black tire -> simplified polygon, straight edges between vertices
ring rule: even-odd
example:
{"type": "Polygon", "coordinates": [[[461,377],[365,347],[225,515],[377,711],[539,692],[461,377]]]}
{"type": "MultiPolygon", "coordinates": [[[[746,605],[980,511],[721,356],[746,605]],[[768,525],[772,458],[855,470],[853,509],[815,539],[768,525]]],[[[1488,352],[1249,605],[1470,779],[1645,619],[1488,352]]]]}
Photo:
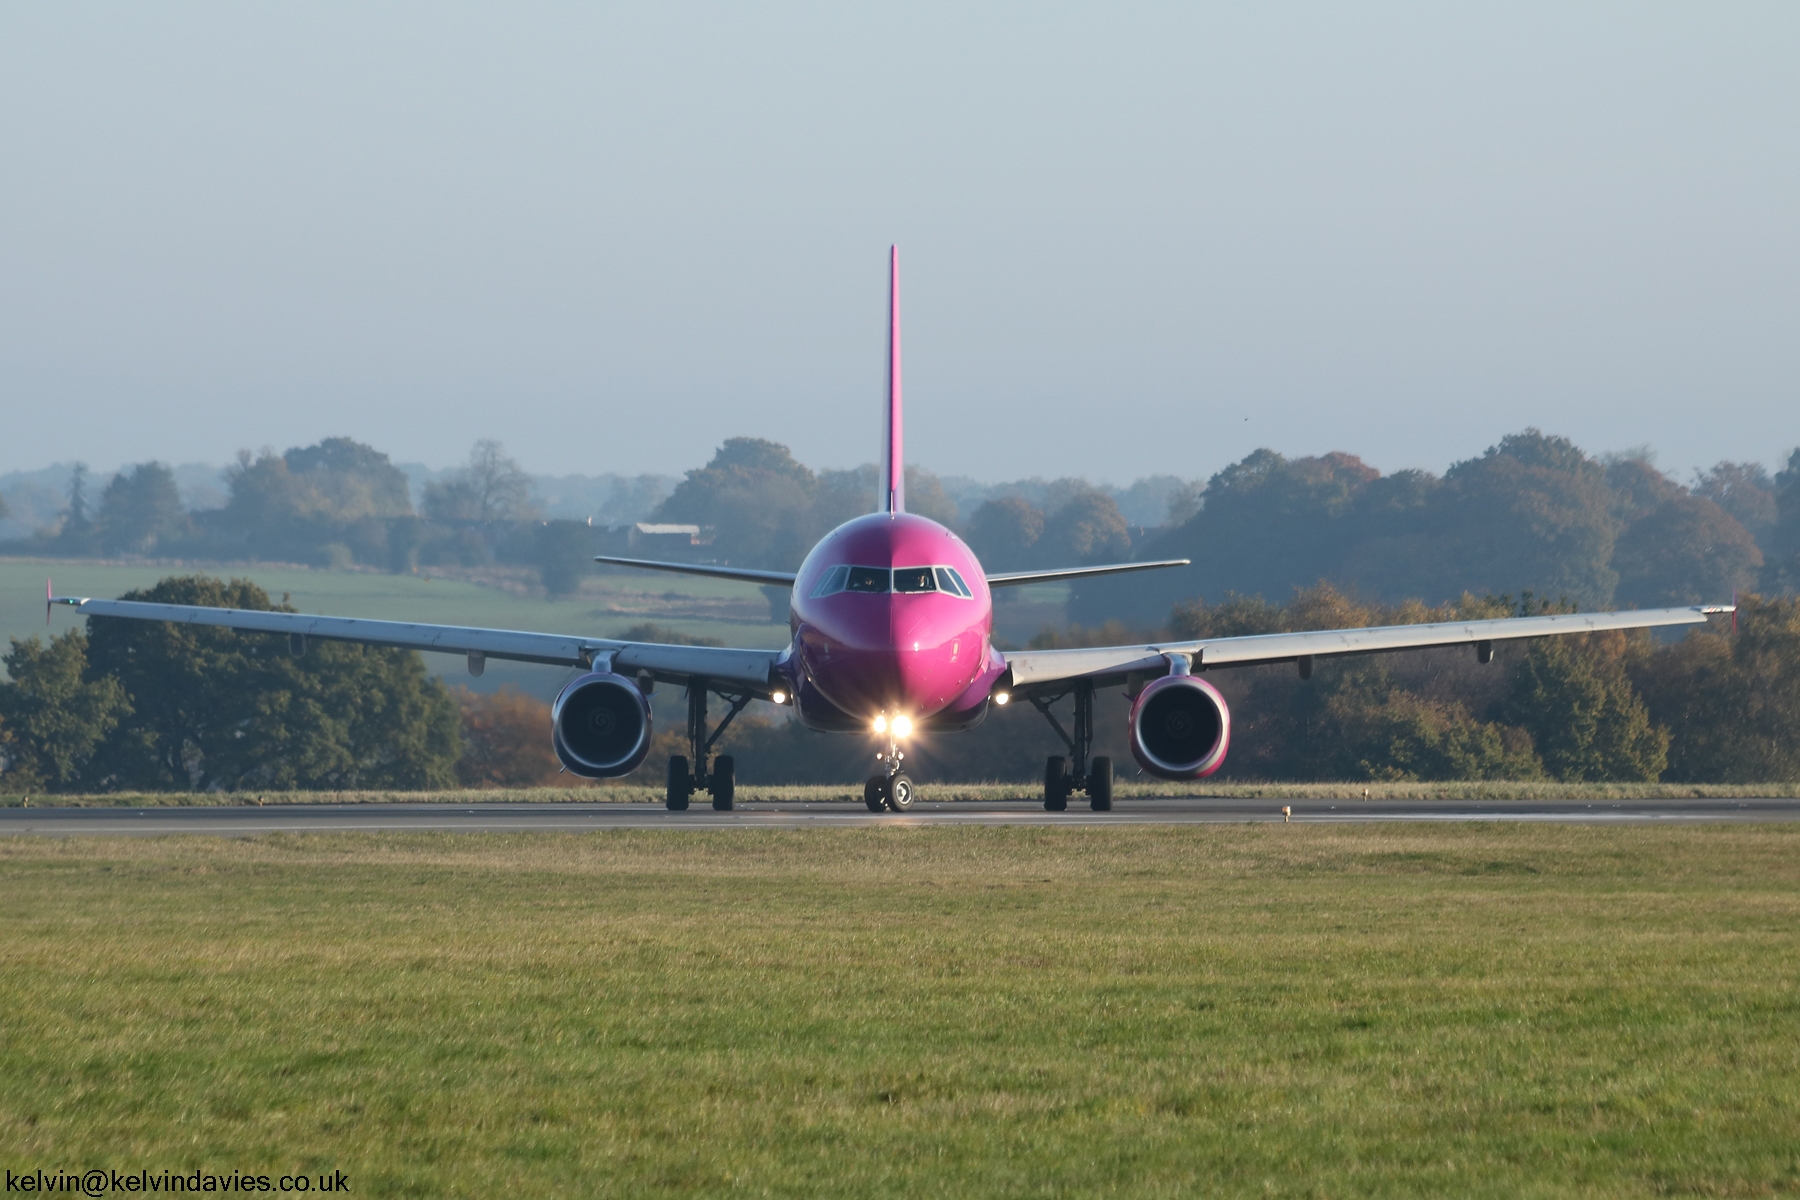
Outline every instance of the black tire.
{"type": "Polygon", "coordinates": [[[1091,760],[1087,791],[1092,811],[1103,812],[1112,810],[1113,772],[1111,759],[1107,756],[1097,756],[1091,760]]]}
{"type": "Polygon", "coordinates": [[[667,780],[666,807],[671,811],[686,811],[693,788],[687,757],[683,756],[672,756],[669,761],[667,780]]]}
{"type": "Polygon", "coordinates": [[[884,811],[886,806],[885,797],[886,780],[884,775],[871,776],[865,783],[864,792],[865,803],[870,812],[879,813],[884,811]]]}
{"type": "Polygon", "coordinates": [[[903,772],[894,775],[887,780],[885,791],[888,807],[896,812],[904,812],[910,810],[915,800],[913,781],[903,772]]]}
{"type": "Polygon", "coordinates": [[[1047,759],[1045,775],[1044,798],[1044,807],[1049,811],[1062,811],[1066,810],[1069,791],[1069,785],[1066,760],[1060,756],[1052,756],[1047,759]]]}
{"type": "Polygon", "coordinates": [[[733,756],[723,755],[715,760],[709,787],[712,797],[712,807],[720,812],[733,810],[735,790],[735,764],[733,756]]]}

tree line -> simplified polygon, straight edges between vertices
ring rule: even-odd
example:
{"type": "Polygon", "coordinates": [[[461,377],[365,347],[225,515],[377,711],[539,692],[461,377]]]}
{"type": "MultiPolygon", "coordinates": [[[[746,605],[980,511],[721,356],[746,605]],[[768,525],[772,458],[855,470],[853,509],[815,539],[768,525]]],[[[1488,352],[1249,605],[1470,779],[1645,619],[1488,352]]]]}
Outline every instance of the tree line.
{"type": "MultiPolygon", "coordinates": [[[[1303,681],[1290,665],[1213,672],[1234,713],[1234,746],[1221,778],[1251,780],[1511,780],[1745,782],[1800,779],[1800,599],[1746,596],[1738,614],[1664,643],[1641,631],[1498,644],[1494,662],[1480,665],[1467,648],[1324,661],[1303,681]]],[[[428,789],[565,784],[549,746],[549,706],[512,690],[486,695],[447,689],[412,652],[315,641],[295,658],[287,639],[257,633],[94,617],[87,631],[13,641],[0,690],[0,788],[9,792],[143,790],[428,789]]],[[[1257,598],[1184,602],[1171,613],[1167,633],[1186,638],[1493,617],[1567,609],[1539,600],[1465,596],[1452,605],[1368,605],[1321,584],[1280,605],[1257,598]]],[[[722,741],[745,783],[845,782],[867,767],[867,739],[806,732],[779,709],[741,717],[722,741]]],[[[975,732],[920,738],[911,749],[923,777],[952,780],[1033,779],[1057,743],[1037,713],[1022,703],[998,710],[975,732]]],[[[286,610],[249,582],[173,577],[127,599],[286,610]]],[[[666,755],[682,752],[680,689],[658,689],[656,744],[639,781],[652,782],[666,755]]],[[[1109,691],[1097,709],[1097,750],[1128,764],[1124,695],[1109,691]]],[[[1116,626],[1043,633],[1033,644],[1043,648],[1117,641],[1134,633],[1116,626]]],[[[682,641],[671,631],[646,626],[625,632],[629,640],[682,641]]]]}

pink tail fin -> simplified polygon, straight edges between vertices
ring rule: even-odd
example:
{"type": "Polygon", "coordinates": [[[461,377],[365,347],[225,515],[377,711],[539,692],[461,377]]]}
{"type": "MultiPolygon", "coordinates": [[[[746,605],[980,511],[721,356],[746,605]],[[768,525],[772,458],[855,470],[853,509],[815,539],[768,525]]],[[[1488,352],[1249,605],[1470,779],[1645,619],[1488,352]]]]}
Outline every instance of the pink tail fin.
{"type": "Polygon", "coordinates": [[[902,429],[902,408],[900,292],[897,245],[890,248],[890,298],[888,353],[888,381],[883,438],[880,510],[891,514],[904,512],[904,471],[902,429]]]}

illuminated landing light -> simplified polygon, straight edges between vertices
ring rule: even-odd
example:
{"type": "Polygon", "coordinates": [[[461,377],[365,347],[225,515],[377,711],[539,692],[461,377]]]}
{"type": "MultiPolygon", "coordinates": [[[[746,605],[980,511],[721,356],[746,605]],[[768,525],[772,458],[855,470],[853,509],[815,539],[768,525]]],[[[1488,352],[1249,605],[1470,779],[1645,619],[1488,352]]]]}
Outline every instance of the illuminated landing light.
{"type": "Polygon", "coordinates": [[[905,738],[911,734],[913,727],[911,720],[907,716],[901,715],[894,718],[892,722],[892,731],[897,738],[905,738]]]}
{"type": "Polygon", "coordinates": [[[1009,692],[995,692],[992,697],[993,701],[996,705],[1003,706],[1009,703],[1011,698],[1009,692]]]}
{"type": "Polygon", "coordinates": [[[873,725],[873,731],[878,734],[886,732],[888,723],[885,715],[878,715],[874,718],[873,725]]]}
{"type": "Polygon", "coordinates": [[[771,692],[771,701],[778,705],[782,705],[786,703],[788,698],[786,692],[779,690],[771,692]]]}

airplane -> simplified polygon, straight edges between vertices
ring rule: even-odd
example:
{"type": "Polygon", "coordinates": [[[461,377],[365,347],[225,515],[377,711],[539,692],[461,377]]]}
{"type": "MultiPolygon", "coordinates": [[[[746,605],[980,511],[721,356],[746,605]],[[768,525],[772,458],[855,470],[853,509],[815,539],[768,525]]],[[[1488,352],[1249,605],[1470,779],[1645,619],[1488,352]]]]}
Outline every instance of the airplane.
{"type": "Polygon", "coordinates": [[[1072,795],[1085,794],[1093,811],[1112,809],[1113,763],[1093,753],[1095,692],[1122,685],[1129,700],[1128,745],[1143,772],[1168,780],[1198,779],[1219,770],[1230,746],[1231,716],[1223,695],[1202,676],[1217,669],[1290,662],[1308,679],[1317,659],[1444,646],[1472,646],[1480,663],[1491,663],[1497,642],[1576,633],[1700,624],[1734,606],[1708,605],[1617,613],[1584,613],[1259,635],[1079,649],[1002,651],[992,641],[992,593],[995,588],[1191,565],[1184,559],[988,574],[954,531],[904,508],[899,249],[889,248],[887,381],[877,507],[827,533],[793,573],[596,555],[597,563],[789,587],[791,641],[780,651],[652,644],[580,636],[48,595],[46,602],[96,617],[157,620],[287,635],[296,656],[313,637],[465,655],[470,674],[480,675],[488,658],[576,667],[584,672],[563,686],[552,707],[550,737],[565,769],[586,778],[619,777],[639,768],[647,756],[653,727],[649,698],[658,682],[685,688],[689,755],[669,758],[665,807],[680,812],[703,790],[719,811],[735,804],[735,761],[712,750],[731,722],[753,700],[788,706],[809,730],[874,734],[881,768],[864,782],[864,801],[872,812],[904,813],[914,804],[915,784],[904,768],[905,746],[917,733],[973,729],[996,707],[1023,699],[1042,712],[1068,751],[1045,762],[1043,807],[1064,812],[1072,795]],[[1073,696],[1073,729],[1064,729],[1050,706],[1073,696]],[[723,719],[709,726],[710,695],[729,704],[723,719]]]}

